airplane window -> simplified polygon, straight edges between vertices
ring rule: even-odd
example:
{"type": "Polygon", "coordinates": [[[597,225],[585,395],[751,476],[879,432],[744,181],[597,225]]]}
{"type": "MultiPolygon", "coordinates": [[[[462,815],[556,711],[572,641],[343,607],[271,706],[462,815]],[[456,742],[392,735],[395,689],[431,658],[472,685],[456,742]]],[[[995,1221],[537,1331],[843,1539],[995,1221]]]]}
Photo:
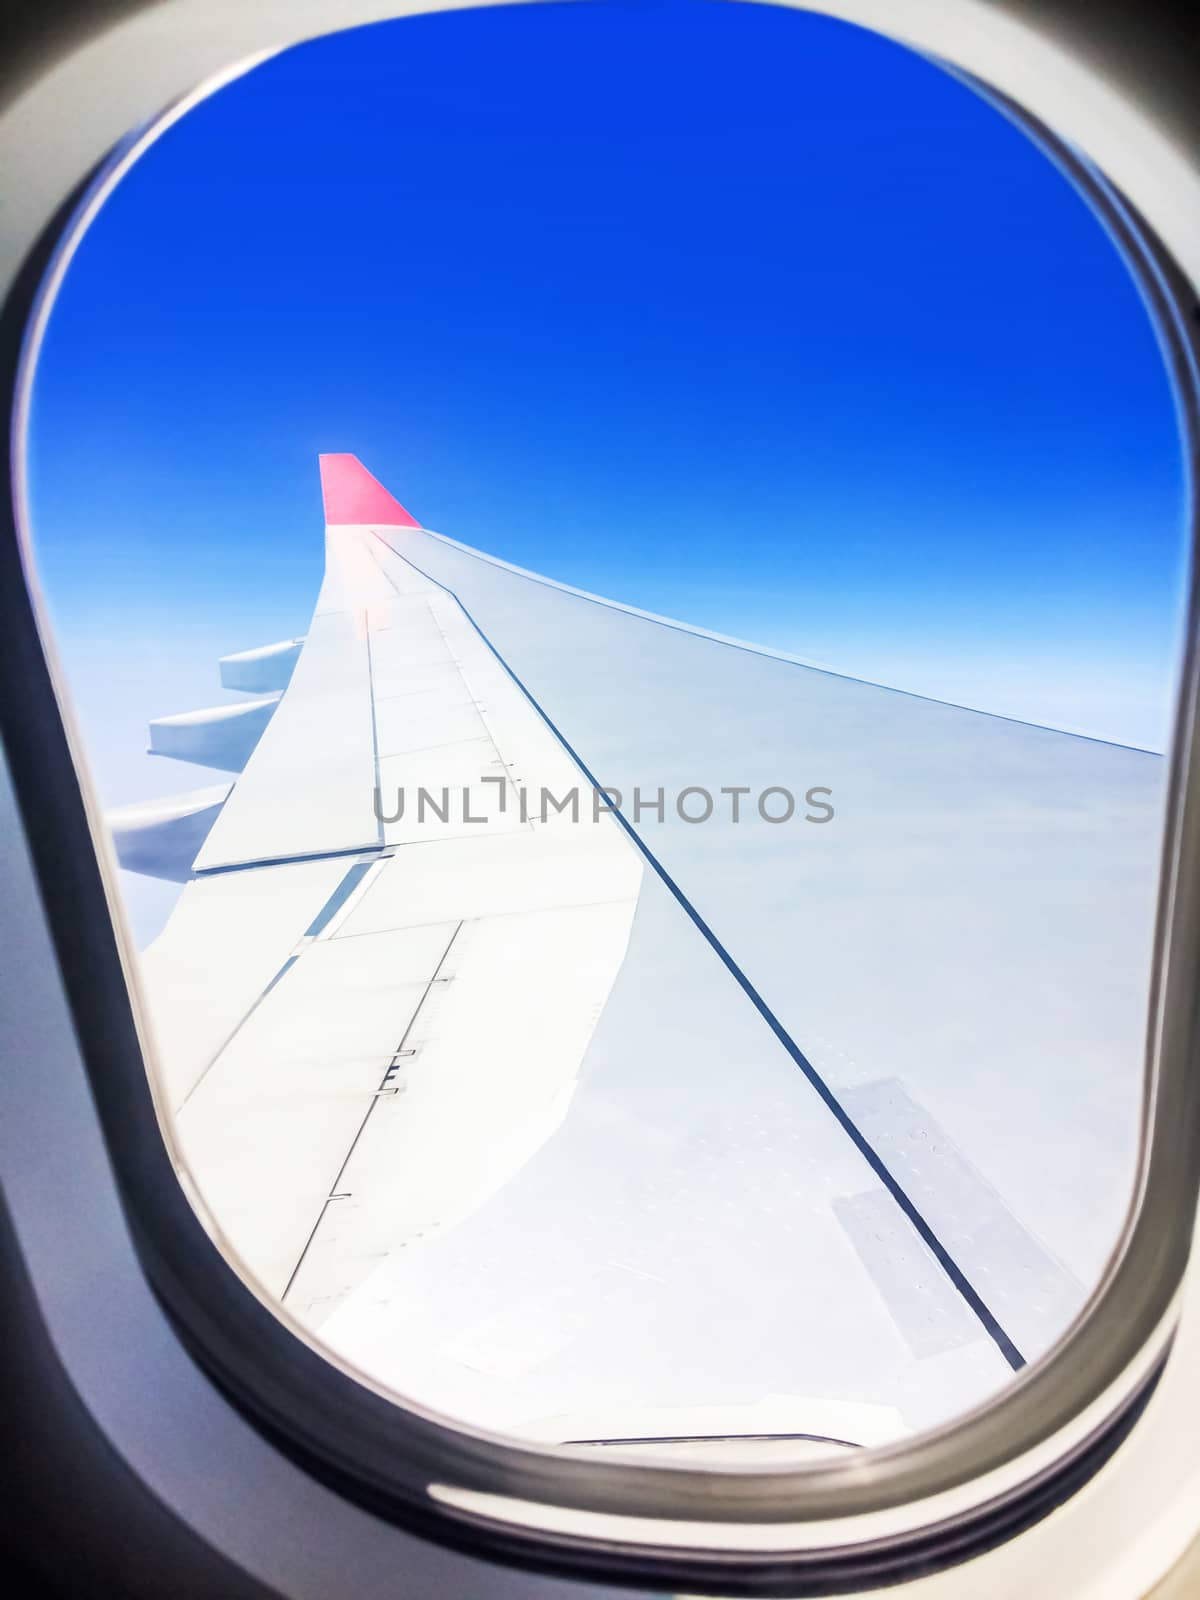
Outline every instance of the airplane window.
{"type": "Polygon", "coordinates": [[[78,242],[50,313],[34,379],[27,443],[32,531],[44,597],[113,850],[164,1135],[231,1263],[319,1346],[387,1392],[461,1424],[619,1459],[779,1465],[889,1444],[965,1414],[1053,1349],[1101,1282],[1129,1214],[1139,1154],[1151,960],[1186,563],[1184,451],[1155,323],[1122,248],[1073,179],[1007,112],[934,62],[858,27],[785,8],[685,3],[507,6],[374,24],[285,50],[193,106],[132,163],[78,242]]]}

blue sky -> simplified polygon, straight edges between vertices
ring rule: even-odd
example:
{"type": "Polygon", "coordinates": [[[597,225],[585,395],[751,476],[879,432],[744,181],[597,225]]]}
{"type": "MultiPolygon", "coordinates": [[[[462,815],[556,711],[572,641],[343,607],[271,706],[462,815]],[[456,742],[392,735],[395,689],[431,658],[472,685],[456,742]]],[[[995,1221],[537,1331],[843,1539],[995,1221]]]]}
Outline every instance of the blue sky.
{"type": "Polygon", "coordinates": [[[862,30],[782,8],[686,2],[517,6],[380,24],[289,50],[216,94],[167,132],[121,184],[80,247],[54,311],[36,382],[30,443],[33,522],[43,578],[107,803],[199,786],[205,774],[142,756],[147,718],[218,701],[215,655],[304,631],[322,571],[318,451],[354,451],[428,527],[573,584],[895,685],[1161,748],[1177,637],[1184,489],[1171,399],[1152,330],[1127,271],[1084,202],[1017,129],[938,67],[862,30]]]}

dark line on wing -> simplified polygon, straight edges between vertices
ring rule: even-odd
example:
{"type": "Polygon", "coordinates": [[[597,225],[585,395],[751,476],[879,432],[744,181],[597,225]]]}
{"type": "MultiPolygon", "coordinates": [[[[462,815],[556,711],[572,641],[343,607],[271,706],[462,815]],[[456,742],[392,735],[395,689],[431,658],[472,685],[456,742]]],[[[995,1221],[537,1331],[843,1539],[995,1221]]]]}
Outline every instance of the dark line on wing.
{"type": "Polygon", "coordinates": [[[269,995],[299,959],[296,954],[289,955],[209,1058],[179,1105],[176,1114],[183,1109],[204,1080],[211,1068],[226,1050],[269,995]]]}
{"type": "MultiPolygon", "coordinates": [[[[208,1072],[260,1006],[298,960],[300,955],[293,953],[287,958],[208,1060],[181,1103],[180,1110],[192,1096],[208,1072]]],[[[301,937],[313,938],[323,929],[361,881],[366,872],[375,864],[375,859],[353,865],[339,882],[301,937]]]]}
{"type": "MultiPolygon", "coordinates": [[[[328,1208],[335,1195],[379,1098],[378,1090],[373,1095],[356,1133],[330,1186],[329,1194],[323,1204],[280,1298],[281,1305],[290,1291],[315,1239],[328,1208]]],[[[406,1044],[463,924],[461,919],[456,925],[394,1050],[380,1087],[384,1088],[393,1065],[406,1044]]]]}
{"type": "MultiPolygon", "coordinates": [[[[1161,758],[1164,752],[1040,723],[860,678],[848,673],[799,661],[783,653],[722,637],[677,621],[656,616],[616,601],[584,592],[539,574],[520,569],[430,530],[414,529],[463,555],[475,559],[517,578],[543,586],[572,598],[709,643],[808,672],[957,711],[1103,746],[1161,758]]],[[[414,568],[430,581],[438,584],[463,605],[454,592],[410,561],[414,568]]],[[[409,559],[376,533],[387,549],[404,561],[409,559]]]]}
{"type": "Polygon", "coordinates": [[[342,907],[370,869],[375,865],[375,860],[358,862],[350,868],[306,929],[303,937],[317,937],[342,907]]]}
{"type": "Polygon", "coordinates": [[[256,858],[199,869],[192,874],[194,879],[206,878],[269,867],[289,865],[367,855],[373,852],[372,859],[379,859],[379,853],[383,847],[377,840],[363,844],[330,850],[284,856],[256,858]]]}
{"type": "MultiPolygon", "coordinates": [[[[1014,1371],[1026,1365],[1025,1358],[894,1175],[723,944],[619,808],[610,812],[729,972],[780,1043],[898,1205],[1014,1371]]],[[[595,790],[608,793],[521,679],[501,655],[458,595],[375,534],[392,553],[453,598],[481,640],[595,790]]]]}

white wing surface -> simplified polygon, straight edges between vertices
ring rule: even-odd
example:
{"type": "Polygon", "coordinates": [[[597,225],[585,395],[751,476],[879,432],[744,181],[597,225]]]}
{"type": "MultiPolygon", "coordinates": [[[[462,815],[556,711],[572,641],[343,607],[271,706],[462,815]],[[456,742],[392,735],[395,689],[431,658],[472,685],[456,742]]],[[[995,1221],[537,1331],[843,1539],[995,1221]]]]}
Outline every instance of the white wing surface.
{"type": "MultiPolygon", "coordinates": [[[[886,690],[574,591],[423,530],[353,457],[324,457],[327,576],[306,638],[226,660],[265,726],[189,864],[175,913],[143,959],[162,1077],[185,1162],[219,1229],[256,1279],[371,1377],[457,1417],[552,1439],[785,1430],[869,1443],[939,1419],[982,1398],[1063,1331],[1102,1269],[1128,1205],[1135,1157],[1163,777],[1160,757],[886,690]]],[[[229,718],[167,719],[175,753],[230,734],[229,718]]]]}

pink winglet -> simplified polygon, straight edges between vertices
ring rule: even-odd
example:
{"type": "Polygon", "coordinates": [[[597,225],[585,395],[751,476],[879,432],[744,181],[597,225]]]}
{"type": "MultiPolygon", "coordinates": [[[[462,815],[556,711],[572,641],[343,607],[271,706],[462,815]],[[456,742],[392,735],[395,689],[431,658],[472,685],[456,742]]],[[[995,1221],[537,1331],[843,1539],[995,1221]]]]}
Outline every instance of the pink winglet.
{"type": "Polygon", "coordinates": [[[361,525],[420,527],[419,523],[399,503],[364,467],[353,454],[320,454],[319,461],[326,523],[330,525],[356,524],[361,525]]]}

